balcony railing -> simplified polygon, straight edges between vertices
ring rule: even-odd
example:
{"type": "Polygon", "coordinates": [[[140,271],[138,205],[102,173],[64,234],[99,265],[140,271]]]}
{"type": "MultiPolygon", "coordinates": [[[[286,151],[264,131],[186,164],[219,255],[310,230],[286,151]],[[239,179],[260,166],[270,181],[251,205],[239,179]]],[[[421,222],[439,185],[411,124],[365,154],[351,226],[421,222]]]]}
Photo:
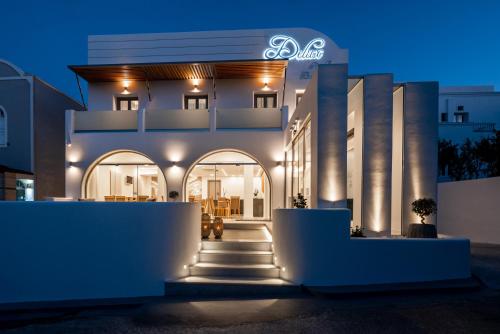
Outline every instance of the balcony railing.
{"type": "Polygon", "coordinates": [[[137,131],[138,127],[138,112],[136,111],[75,111],[74,116],[74,132],[102,132],[125,131],[137,131]]]}
{"type": "Polygon", "coordinates": [[[281,109],[275,108],[256,108],[234,109],[221,109],[217,108],[216,125],[217,129],[282,129],[282,113],[281,109]]]}
{"type": "Polygon", "coordinates": [[[474,132],[494,132],[496,123],[492,122],[440,122],[439,125],[443,127],[452,127],[469,128],[474,132]]]}
{"type": "Polygon", "coordinates": [[[209,122],[209,111],[205,108],[200,110],[147,110],[145,113],[145,130],[148,131],[175,130],[209,130],[210,127],[209,122]]]}
{"type": "Polygon", "coordinates": [[[211,131],[231,129],[252,129],[281,130],[285,128],[288,120],[287,107],[281,109],[273,108],[222,109],[186,110],[151,110],[129,111],[70,111],[68,120],[73,132],[133,132],[156,131],[178,131],[201,130],[211,131]]]}

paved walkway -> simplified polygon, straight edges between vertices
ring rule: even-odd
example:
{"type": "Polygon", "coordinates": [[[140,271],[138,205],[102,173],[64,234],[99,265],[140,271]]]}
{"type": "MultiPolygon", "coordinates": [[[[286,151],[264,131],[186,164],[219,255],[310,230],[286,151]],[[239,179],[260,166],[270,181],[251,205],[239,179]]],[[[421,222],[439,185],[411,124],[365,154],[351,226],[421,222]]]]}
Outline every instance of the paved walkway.
{"type": "Polygon", "coordinates": [[[472,245],[472,265],[474,274],[485,284],[480,290],[460,291],[437,291],[426,293],[401,293],[393,295],[368,295],[339,298],[328,298],[306,295],[285,299],[225,300],[214,301],[208,300],[189,301],[183,300],[160,300],[136,306],[8,314],[0,315],[0,328],[9,333],[214,333],[288,333],[475,333],[500,333],[500,292],[498,288],[500,280],[500,246],[472,245]]]}

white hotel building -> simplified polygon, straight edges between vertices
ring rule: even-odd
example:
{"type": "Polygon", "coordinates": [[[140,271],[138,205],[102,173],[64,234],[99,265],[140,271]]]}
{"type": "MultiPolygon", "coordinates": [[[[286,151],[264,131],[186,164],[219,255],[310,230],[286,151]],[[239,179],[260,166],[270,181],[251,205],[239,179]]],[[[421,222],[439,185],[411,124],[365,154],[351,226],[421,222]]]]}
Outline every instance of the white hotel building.
{"type": "Polygon", "coordinates": [[[409,223],[417,220],[409,205],[413,200],[424,197],[437,198],[438,84],[434,82],[394,83],[392,74],[351,75],[348,71],[348,51],[341,48],[327,36],[310,28],[275,29],[90,36],[88,40],[88,65],[69,66],[71,70],[88,83],[87,111],[67,111],[66,196],[97,201],[167,201],[172,190],[179,193],[178,201],[201,201],[203,206],[217,205],[221,198],[227,198],[230,211],[220,214],[245,220],[272,220],[272,209],[292,206],[292,198],[302,192],[311,208],[352,207],[352,224],[380,234],[401,234],[409,223]]]}

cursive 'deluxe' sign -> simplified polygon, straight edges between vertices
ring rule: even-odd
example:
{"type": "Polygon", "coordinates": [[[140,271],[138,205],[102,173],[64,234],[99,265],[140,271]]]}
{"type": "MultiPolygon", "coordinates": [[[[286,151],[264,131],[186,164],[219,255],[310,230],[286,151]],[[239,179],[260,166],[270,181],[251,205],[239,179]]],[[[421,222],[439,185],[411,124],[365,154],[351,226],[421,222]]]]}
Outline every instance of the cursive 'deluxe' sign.
{"type": "Polygon", "coordinates": [[[312,39],[303,49],[301,49],[299,43],[292,37],[285,35],[275,35],[269,39],[269,48],[265,49],[263,56],[266,59],[284,59],[301,61],[312,60],[318,60],[322,58],[324,54],[325,40],[321,38],[312,39]]]}

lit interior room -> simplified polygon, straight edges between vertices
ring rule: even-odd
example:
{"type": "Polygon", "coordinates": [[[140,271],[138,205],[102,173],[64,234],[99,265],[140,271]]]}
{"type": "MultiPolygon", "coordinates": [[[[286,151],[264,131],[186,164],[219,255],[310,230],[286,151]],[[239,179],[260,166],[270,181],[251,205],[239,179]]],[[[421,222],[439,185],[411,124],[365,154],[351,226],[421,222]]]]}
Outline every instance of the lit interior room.
{"type": "Polygon", "coordinates": [[[119,152],[108,156],[98,162],[88,174],[86,185],[86,197],[88,200],[103,201],[127,201],[131,202],[160,201],[166,201],[166,183],[163,174],[157,165],[148,158],[140,154],[132,152],[119,152]]]}
{"type": "Polygon", "coordinates": [[[270,184],[266,173],[259,163],[247,155],[238,152],[226,151],[212,154],[204,158],[194,165],[187,178],[186,187],[189,202],[200,202],[203,212],[213,215],[242,220],[266,220],[270,218],[270,184]]]}

